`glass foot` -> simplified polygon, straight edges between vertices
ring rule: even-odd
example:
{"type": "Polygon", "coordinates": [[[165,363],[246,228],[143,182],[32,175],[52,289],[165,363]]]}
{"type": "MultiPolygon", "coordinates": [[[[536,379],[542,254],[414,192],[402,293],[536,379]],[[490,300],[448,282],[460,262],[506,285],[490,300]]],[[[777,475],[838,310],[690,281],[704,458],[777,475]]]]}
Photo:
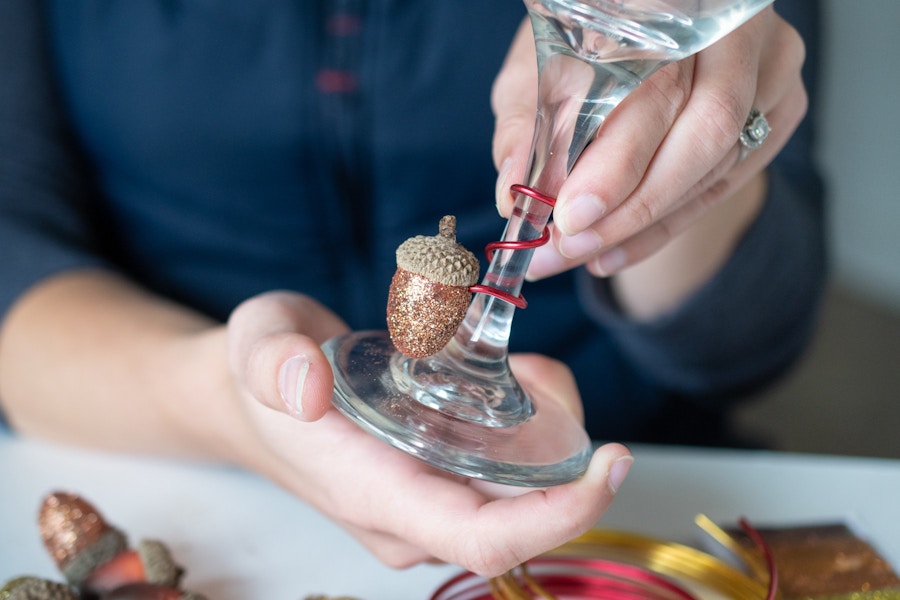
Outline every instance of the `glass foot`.
{"type": "Polygon", "coordinates": [[[457,408],[444,413],[440,409],[440,400],[426,404],[411,395],[410,381],[396,381],[395,377],[403,378],[405,372],[391,367],[398,355],[386,331],[353,332],[330,340],[322,346],[333,367],[335,379],[334,404],[342,413],[374,436],[438,468],[465,476],[503,484],[538,487],[558,485],[577,479],[586,471],[592,452],[591,442],[581,424],[558,403],[529,391],[534,414],[522,422],[507,426],[493,426],[461,417],[457,408]]]}

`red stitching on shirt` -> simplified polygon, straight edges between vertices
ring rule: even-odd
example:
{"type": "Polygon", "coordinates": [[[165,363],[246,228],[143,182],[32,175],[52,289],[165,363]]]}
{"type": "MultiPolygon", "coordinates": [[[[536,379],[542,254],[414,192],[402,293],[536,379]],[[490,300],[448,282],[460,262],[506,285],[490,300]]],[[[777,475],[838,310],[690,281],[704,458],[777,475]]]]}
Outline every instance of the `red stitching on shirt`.
{"type": "Polygon", "coordinates": [[[321,92],[326,93],[347,93],[356,91],[358,88],[358,79],[354,73],[347,71],[332,69],[323,69],[317,72],[315,79],[316,88],[321,92]]]}
{"type": "Polygon", "coordinates": [[[345,13],[340,13],[329,17],[326,23],[326,30],[330,35],[341,36],[350,36],[359,34],[362,29],[363,24],[362,20],[358,15],[345,13]]]}

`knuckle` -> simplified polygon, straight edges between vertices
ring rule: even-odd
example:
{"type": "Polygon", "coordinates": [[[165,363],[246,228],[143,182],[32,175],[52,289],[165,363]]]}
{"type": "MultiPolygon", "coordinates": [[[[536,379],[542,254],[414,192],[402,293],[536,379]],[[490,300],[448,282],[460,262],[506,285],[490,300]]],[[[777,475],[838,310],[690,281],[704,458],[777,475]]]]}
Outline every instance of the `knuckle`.
{"type": "Polygon", "coordinates": [[[795,28],[781,18],[777,32],[777,55],[782,62],[792,70],[798,70],[804,63],[806,59],[806,45],[801,35],[795,28]]]}
{"type": "Polygon", "coordinates": [[[645,82],[647,88],[653,91],[659,105],[668,119],[672,120],[686,104],[690,95],[693,68],[691,59],[670,64],[658,71],[645,82]]]}
{"type": "Polygon", "coordinates": [[[642,230],[649,226],[655,221],[657,216],[655,210],[649,203],[642,199],[636,199],[621,206],[626,213],[627,219],[633,231],[637,231],[642,230]]]}
{"type": "Polygon", "coordinates": [[[467,559],[465,563],[467,569],[480,576],[487,578],[495,577],[501,575],[507,571],[524,562],[525,558],[521,559],[514,556],[500,556],[489,554],[473,555],[467,559]]]}
{"type": "Polygon", "coordinates": [[[697,108],[700,117],[707,127],[713,131],[717,138],[725,141],[725,147],[730,147],[737,138],[745,122],[749,110],[744,99],[735,88],[728,87],[719,87],[714,92],[707,94],[697,108]]]}
{"type": "Polygon", "coordinates": [[[530,557],[524,556],[519,556],[511,547],[499,547],[496,540],[488,539],[483,534],[470,534],[458,539],[459,544],[454,546],[460,550],[459,559],[454,561],[475,574],[488,578],[500,575],[524,561],[530,557]]]}

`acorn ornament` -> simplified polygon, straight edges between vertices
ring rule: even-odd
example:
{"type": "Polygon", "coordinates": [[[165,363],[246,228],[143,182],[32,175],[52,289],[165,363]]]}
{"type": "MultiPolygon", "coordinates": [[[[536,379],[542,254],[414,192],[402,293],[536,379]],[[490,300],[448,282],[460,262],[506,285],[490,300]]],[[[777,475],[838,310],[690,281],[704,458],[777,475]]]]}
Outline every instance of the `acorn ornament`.
{"type": "MultiPolygon", "coordinates": [[[[167,546],[159,540],[142,539],[134,549],[129,547],[124,533],[109,523],[91,503],[76,494],[57,491],[48,495],[42,503],[38,516],[39,529],[46,548],[68,583],[88,598],[102,597],[119,589],[141,585],[150,586],[153,593],[159,593],[154,587],[177,590],[185,570],[175,562],[167,546]]],[[[149,593],[139,589],[137,593],[149,593]]]]}
{"type": "Polygon", "coordinates": [[[45,498],[39,510],[38,521],[40,531],[45,547],[62,573],[70,584],[79,586],[95,568],[110,560],[127,549],[127,541],[123,532],[108,523],[94,506],[76,494],[64,492],[54,492],[45,498]]]}
{"type": "Polygon", "coordinates": [[[450,340],[456,332],[464,317],[471,298],[469,288],[477,282],[479,274],[479,264],[475,255],[456,241],[456,217],[449,214],[440,220],[438,235],[432,236],[416,236],[403,242],[396,251],[397,267],[390,286],[387,309],[387,325],[392,342],[403,355],[412,358],[428,357],[440,351],[450,340]]]}

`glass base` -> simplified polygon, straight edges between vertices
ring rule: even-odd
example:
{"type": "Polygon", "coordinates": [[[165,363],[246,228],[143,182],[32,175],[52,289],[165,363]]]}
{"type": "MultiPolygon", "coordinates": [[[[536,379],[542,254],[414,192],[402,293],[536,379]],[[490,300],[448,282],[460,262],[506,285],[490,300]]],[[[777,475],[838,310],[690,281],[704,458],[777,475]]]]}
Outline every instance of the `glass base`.
{"type": "Polygon", "coordinates": [[[395,382],[391,362],[398,354],[386,331],[363,331],[335,337],[322,346],[332,365],[335,379],[334,405],[347,417],[378,438],[438,468],[464,476],[509,485],[539,487],[558,485],[577,479],[586,471],[592,452],[591,442],[582,425],[557,402],[528,392],[534,409],[532,416],[523,422],[507,426],[492,426],[463,419],[435,408],[440,402],[427,406],[409,394],[409,381],[395,382]]]}

